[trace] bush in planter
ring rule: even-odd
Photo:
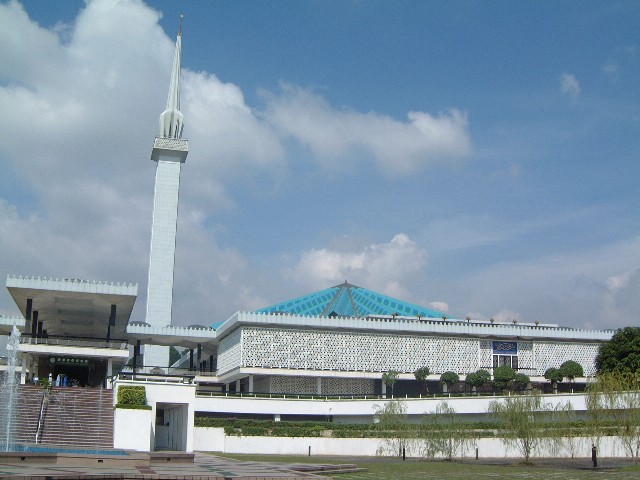
[[[146,404],[146,390],[144,386],[123,385],[119,387],[117,395],[117,403],[114,408],[133,409],[150,410],[153,408]]]

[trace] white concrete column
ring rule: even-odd
[[[21,369],[20,380],[20,384],[25,384],[26,382],[26,377],[28,360],[28,356],[23,354],[21,360]]]
[[[236,381],[236,393],[240,393],[241,389],[241,380],[239,379],[237,380]]]
[[[317,377],[317,395],[322,395],[322,377]]]
[[[382,385],[382,396],[385,396],[386,394],[386,384],[383,380]]]
[[[248,386],[249,393],[253,393],[254,391],[254,375],[252,374],[250,374],[248,378],[249,384],[249,388]]]
[[[112,358],[108,358],[107,362],[106,383],[106,388],[111,390],[112,386],[111,380],[113,373],[113,360]]]
[[[32,378],[34,377],[38,377],[39,379],[39,368],[38,364],[39,362],[39,358],[37,357],[33,357],[32,359],[32,363],[33,373]]]

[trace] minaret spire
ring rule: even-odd
[[[157,161],[154,197],[154,203],[148,280],[146,322],[155,327],[163,327],[171,325],[172,319],[173,288],[180,176],[181,168],[188,154],[188,141],[181,138],[183,127],[183,116],[180,110],[181,34],[181,25],[177,38],[166,109],[160,116],[160,135],[155,138],[150,160]],[[145,365],[167,367],[169,359],[168,348],[163,346],[146,345],[144,355]]]
[[[182,21],[182,14],[176,42],[170,84],[165,111],[160,116],[160,137],[178,139],[182,137],[183,123],[183,116],[180,110],[181,57]]]

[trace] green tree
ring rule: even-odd
[[[402,450],[405,449],[406,453],[410,455],[415,444],[416,430],[414,426],[408,422],[407,416],[406,412],[407,408],[404,402],[396,400],[386,401],[383,405],[374,405],[374,421],[383,437],[379,446],[376,452],[377,455],[396,456],[402,455]]]
[[[505,446],[516,448],[528,464],[529,459],[544,442],[548,440],[539,420],[539,415],[550,409],[542,401],[541,394],[507,397],[502,400],[491,402],[488,409],[488,413],[495,415],[501,427],[500,435]]]
[[[598,374],[597,381],[588,387],[587,406],[594,434],[599,438],[603,433],[602,419],[608,419],[614,424],[614,433],[622,444],[629,456],[633,458],[635,465],[638,465],[640,453],[640,372],[627,372],[611,371],[613,372]]]
[[[384,373],[383,372],[382,379],[383,382],[386,386],[391,388],[391,395],[393,398],[393,388],[399,377],[400,373],[400,372],[392,370],[389,371]]]
[[[428,393],[427,379],[430,374],[430,372],[429,368],[425,366],[418,369],[414,372],[414,376],[416,380],[417,381],[423,384],[426,392]]]
[[[519,392],[523,392],[528,386],[530,382],[530,377],[522,373],[516,373],[514,379],[513,378],[513,383],[515,387]]]
[[[551,382],[552,388],[554,393],[557,393],[557,384],[563,380],[564,376],[561,371],[557,368],[549,368],[544,372],[544,377]]]
[[[459,384],[460,379],[458,374],[452,371],[447,371],[442,374],[440,378],[441,383],[446,386],[445,391],[449,392],[452,386]]]
[[[616,331],[610,341],[601,345],[597,356],[595,362],[598,373],[606,373],[615,371],[622,372],[635,372],[640,371],[640,327],[626,327]]]
[[[498,367],[494,370],[494,377],[493,384],[500,392],[509,387],[515,378],[516,373],[514,369],[506,365]]]
[[[476,392],[477,388],[482,386],[491,380],[491,374],[487,370],[481,369],[467,375],[465,380],[466,384],[471,385],[473,392]]]
[[[562,363],[559,369],[564,378],[568,378],[570,382],[573,382],[576,377],[584,377],[584,372],[583,368],[577,361],[569,360]]]

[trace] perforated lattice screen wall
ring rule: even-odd
[[[271,378],[271,393],[293,393],[298,394],[313,395],[317,394],[317,379],[314,377],[292,376],[276,376]]]
[[[352,332],[322,331],[244,327],[242,331],[242,354],[240,358],[240,329],[221,342],[219,364],[221,373],[240,366],[253,367],[323,370],[384,372],[391,370],[410,373],[423,366],[428,366],[432,373],[438,374],[450,370],[463,374],[492,366],[492,341],[488,339],[424,337]],[[518,345],[518,366],[525,374],[542,376],[548,367],[559,367],[565,360],[575,360],[583,366],[586,376],[595,374],[594,361],[599,348],[598,344],[584,344],[572,342],[542,342],[520,341]],[[314,382],[313,394],[318,392]]]
[[[564,361],[573,360],[579,363],[583,368],[585,375],[595,375],[595,361],[599,348],[598,344],[558,343],[554,342],[535,342],[534,351],[536,363],[535,366],[537,375],[543,375],[548,368],[558,368]]]
[[[474,339],[426,337],[327,331],[314,331],[244,327],[242,341],[242,365],[248,367],[253,367],[382,372],[393,370],[410,373],[423,366],[428,366],[433,373],[441,373],[450,370],[460,373],[468,373],[478,369],[479,349],[479,340]]]
[[[235,368],[241,367],[241,330],[238,329],[223,339],[220,343],[218,349],[218,374],[223,374]]]
[[[374,392],[375,384],[374,380],[364,379],[338,378],[329,378],[323,377],[321,380],[321,395],[372,395]],[[313,395],[318,394],[318,379],[314,377],[284,376],[275,376],[270,378],[271,382],[270,393],[298,394]]]
[[[481,340],[480,343],[479,368],[488,369],[492,368],[493,363],[492,356],[493,355],[492,342],[491,340]]]
[[[322,394],[329,395],[347,395],[351,394],[356,395],[368,395],[374,393],[375,384],[374,380],[362,379],[337,378],[332,377],[330,378],[322,378]]]
[[[518,346],[518,366],[522,373],[529,375],[533,375],[534,371],[533,342],[517,342]]]

